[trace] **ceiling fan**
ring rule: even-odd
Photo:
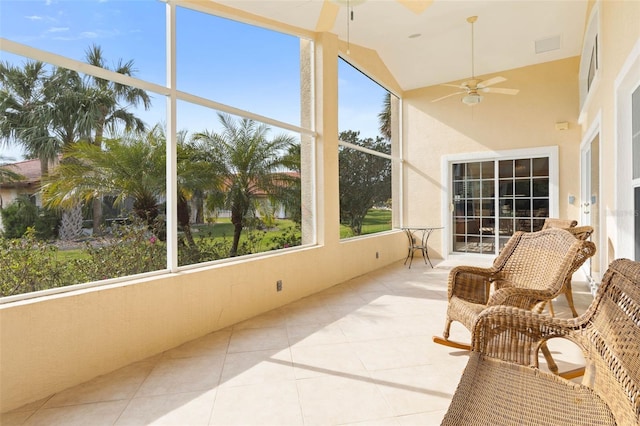
[[[324,0],[322,8],[316,26],[316,32],[325,32],[329,31],[333,28],[341,7],[345,6],[349,8],[354,7],[366,2],[368,0]],[[409,10],[417,14],[420,14],[430,6],[433,0],[394,0]]]
[[[477,20],[478,16],[472,16],[466,19],[471,25],[471,52],[472,74],[471,79],[465,81],[458,85],[452,84],[443,84],[443,86],[454,87],[462,90],[444,96],[433,100],[432,102],[436,102],[447,98],[461,94],[465,94],[461,101],[470,106],[480,103],[483,97],[480,93],[494,93],[511,95],[515,95],[520,91],[517,89],[489,87],[507,80],[506,78],[498,76],[486,80],[482,80],[475,77],[474,60],[474,24]]]

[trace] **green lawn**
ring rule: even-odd
[[[390,230],[392,229],[391,222],[391,209],[371,209],[364,218],[362,228],[362,235],[370,234]],[[340,229],[340,235],[341,239],[345,238],[354,237],[353,233],[349,227],[341,224]]]
[[[211,224],[193,225],[192,232],[195,240],[208,236],[215,238],[225,238],[231,240],[233,236],[233,226],[228,218],[222,218]],[[371,209],[365,218],[362,229],[362,235],[370,234],[385,231],[391,229],[391,210],[381,209]],[[260,245],[260,251],[268,251],[276,244],[275,240],[280,237],[291,228],[295,226],[294,222],[287,220],[277,220],[275,229],[264,229],[265,234]],[[59,261],[67,261],[75,259],[82,259],[87,257],[86,253],[84,249],[72,249],[70,250],[57,250],[57,257]],[[354,236],[348,226],[340,225],[340,238],[348,238]],[[241,243],[247,239],[247,231],[245,228],[241,237]]]

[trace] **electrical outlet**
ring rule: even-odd
[[[282,291],[282,280],[277,280],[276,286],[276,290],[279,292]]]

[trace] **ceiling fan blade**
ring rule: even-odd
[[[487,88],[485,87],[478,90],[484,93],[494,93],[510,95],[515,95],[519,93],[519,89],[501,88]]]
[[[460,89],[465,89],[466,87],[462,85],[448,84],[439,84],[442,86],[450,87],[454,87]]]
[[[506,81],[506,78],[499,76],[497,76],[485,81],[480,82],[477,87],[482,88],[497,84]]]
[[[455,92],[444,96],[433,100],[430,102],[437,102],[444,99],[461,94],[463,94],[467,92],[465,91],[461,91],[459,92]]]
[[[426,10],[433,2],[433,0],[396,0],[402,5],[411,11],[416,14],[420,14]]]
[[[340,9],[339,5],[328,0],[324,0],[322,8],[316,26],[316,32],[327,32],[331,30],[334,25]]]

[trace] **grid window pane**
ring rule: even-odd
[[[521,159],[460,163],[452,164],[454,194],[453,195],[454,211],[452,217],[454,230],[453,241],[453,250],[458,252],[490,253],[495,255],[515,231],[533,232],[540,229],[549,213],[549,158],[523,158]],[[495,178],[496,165],[498,170],[498,179]],[[496,191],[499,195],[496,200]]]

